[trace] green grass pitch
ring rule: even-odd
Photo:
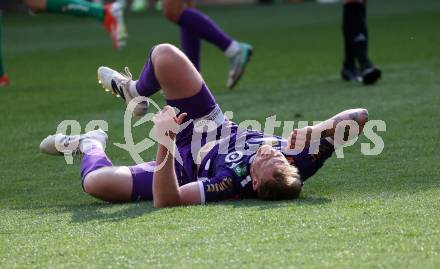
[[[234,91],[226,90],[227,61],[215,47],[203,43],[202,72],[224,110],[232,110],[236,121],[255,119],[261,121],[275,113],[280,120],[321,120],[346,108],[363,107],[370,109],[370,119],[381,119],[387,123],[387,132],[381,133],[386,147],[380,156],[363,156],[359,145],[365,138],[346,151],[344,160],[333,158],[306,184],[301,200],[282,202],[234,201],[208,205],[154,210],[151,203],[110,204],[99,201],[81,192],[78,162],[68,167],[62,158],[44,156],[37,151],[39,143],[47,134],[55,132],[57,124],[64,119],[78,119],[83,126],[92,119],[108,120],[110,142],[108,153],[115,164],[132,164],[129,154],[111,144],[123,141],[123,103],[102,91],[96,80],[96,67],[106,65],[122,70],[127,64],[136,76],[143,66],[149,47],[162,41],[178,45],[178,28],[168,22],[158,13],[127,16],[130,38],[125,52],[114,53],[101,25],[92,20],[57,16],[26,16],[6,15],[3,21],[5,58],[12,85],[0,91],[0,268],[343,268],[440,268],[440,85],[440,34],[440,2],[436,0],[413,1],[407,0],[369,1],[370,55],[384,71],[384,78],[377,86],[363,87],[340,81],[339,72],[342,56],[341,5],[319,5],[314,3],[204,8],[205,12],[234,37],[253,44],[256,53],[243,79]],[[138,142],[148,130],[144,127],[136,130]],[[152,150],[143,154],[145,161],[155,156]]]

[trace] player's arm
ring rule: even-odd
[[[153,199],[154,207],[158,208],[175,206],[193,204],[200,204],[201,198],[199,187],[197,182],[192,183],[179,187],[175,173],[174,162],[174,153],[176,149],[175,144],[175,134],[179,126],[187,114],[183,113],[177,118],[174,111],[171,107],[167,106],[153,118],[154,124],[154,132],[159,142],[156,158],[157,169],[154,174],[153,179]]]
[[[359,131],[358,136],[362,131],[364,126],[368,120],[368,110],[361,108],[356,109],[352,109],[344,111],[338,114],[327,120],[316,125],[312,126],[312,132],[316,132],[321,134],[321,138],[330,138],[334,139],[335,132],[338,125],[339,124],[344,121],[347,121],[347,123],[352,122],[356,123],[359,127]],[[348,136],[346,129],[344,136]]]
[[[163,164],[163,167],[155,172],[153,178],[153,197],[154,207],[159,208],[183,205],[200,204],[201,202],[200,190],[197,182],[193,182],[179,187],[175,173],[174,164],[174,158],[168,148],[162,145],[159,145],[156,159],[156,163]]]
[[[344,134],[344,141],[348,137],[350,128],[355,127],[352,125],[356,125],[359,129],[358,136],[362,131],[364,126],[368,120],[368,110],[361,108],[357,109],[352,109],[344,111],[336,115],[331,118],[313,126],[309,126],[299,129],[295,129],[290,135],[289,139],[288,148],[294,148],[296,144],[296,146],[307,146],[311,143],[318,141],[322,138],[327,138],[334,139],[335,134],[339,124],[344,127],[350,127],[345,129]]]

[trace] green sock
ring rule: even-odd
[[[105,20],[104,19],[104,11],[103,6],[99,4],[93,3],[83,0],[47,0],[46,5],[46,12],[51,13],[57,13],[68,14],[76,16],[85,16],[94,17],[101,21]]]
[[[0,17],[0,76],[3,76],[5,73],[4,66],[3,66],[2,49],[1,42],[2,44],[1,33],[2,24],[1,21],[1,14]]]

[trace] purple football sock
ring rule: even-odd
[[[223,51],[226,50],[233,40],[217,25],[209,17],[197,10],[192,8],[185,8],[180,17],[178,23],[181,27],[190,32],[202,38],[215,45]]]
[[[191,29],[180,26],[181,38],[181,46],[183,51],[193,64],[196,68],[199,72],[200,70],[200,58],[201,44],[201,40],[199,36],[190,31],[190,30]]]
[[[201,89],[198,93],[193,96],[187,98],[177,99],[172,100],[168,99],[166,100],[166,104],[179,109],[179,112],[183,112],[187,113],[186,120],[192,119],[196,119],[209,114],[217,105],[214,97],[205,83],[203,83]]]
[[[106,167],[113,166],[112,162],[110,160],[103,149],[99,147],[94,147],[94,148],[87,151],[87,153],[84,153],[82,160],[81,168],[81,172],[82,184],[83,185],[84,178],[91,172],[103,167]]]
[[[147,63],[145,64],[143,69],[136,84],[136,89],[138,93],[142,96],[149,97],[161,89],[161,87],[155,75],[154,71],[154,67],[151,58],[152,53],[155,47],[153,47],[150,51],[149,56],[147,60]]]

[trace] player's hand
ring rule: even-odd
[[[303,151],[304,148],[309,146],[311,142],[312,132],[312,127],[308,126],[303,128],[293,130],[290,135],[288,141],[286,148],[286,150],[294,150],[299,152]]]
[[[183,123],[183,121],[187,115],[187,113],[182,113],[177,117],[175,110],[170,106],[165,106],[162,110],[157,113],[152,119],[154,124],[153,132],[156,137],[158,142],[164,145],[169,145],[170,141],[175,139],[175,137],[179,130],[179,126]]]

